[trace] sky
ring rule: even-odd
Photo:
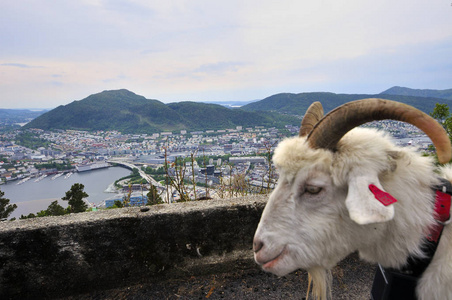
[[[278,93],[324,92],[377,94],[393,86],[401,86],[419,89],[452,89],[452,0],[309,0],[216,0],[159,1],[153,0],[1,0],[0,5],[0,108],[54,108],[105,90],[127,89],[139,95],[164,102],[195,101],[247,101],[265,98]]]

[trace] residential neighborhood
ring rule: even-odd
[[[117,131],[99,131],[93,132],[74,130],[64,130],[46,131],[38,129],[18,130],[0,134],[0,184],[11,183],[19,184],[32,178],[37,181],[47,176],[69,176],[74,172],[87,171],[126,161],[129,169],[137,168],[144,171],[147,167],[157,169],[167,165],[166,175],[179,180],[182,175],[184,181],[208,188],[186,188],[189,199],[204,197],[215,197],[224,196],[224,186],[234,187],[236,191],[245,192],[242,184],[247,183],[246,192],[269,190],[273,188],[277,178],[277,172],[268,159],[281,139],[298,134],[299,127],[287,125],[283,130],[275,128],[266,128],[259,126],[248,128],[237,127],[225,130],[218,130],[167,132],[152,134],[123,134]],[[426,152],[430,144],[429,139],[415,127],[405,123],[390,121],[368,123],[364,126],[376,127],[388,132],[400,143],[406,145],[415,145]],[[151,173],[146,178],[152,178],[152,184],[156,186],[166,202],[181,200],[180,190],[176,189],[167,190],[167,184],[161,178],[153,179]],[[143,187],[148,190],[151,179]],[[122,182],[123,189],[127,189],[127,182]],[[183,159],[184,165],[180,165]]]

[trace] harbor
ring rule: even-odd
[[[16,183],[12,182],[2,185],[1,190],[6,194],[3,196],[9,199],[11,204],[16,204],[17,208],[10,217],[14,217],[18,218],[22,215],[27,215],[30,213],[36,213],[41,210],[45,210],[51,202],[57,200],[61,206],[66,207],[68,202],[61,199],[74,183],[80,183],[85,186],[84,190],[89,194],[87,201],[91,204],[98,204],[111,197],[116,194],[116,190],[112,188],[115,181],[130,174],[130,170],[122,167],[110,167],[88,172],[73,173],[69,172],[52,180],[53,177],[47,176],[35,182],[39,177],[32,181],[30,177],[22,179]]]

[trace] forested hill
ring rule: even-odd
[[[297,94],[289,93],[283,93],[274,95],[257,102],[254,102],[241,107],[241,109],[248,111],[269,111],[276,112],[299,115],[303,115],[306,110],[313,101],[320,101],[322,104],[326,113],[343,104],[350,101],[368,98],[380,98],[402,102],[413,106],[427,113],[431,112],[435,106],[436,103],[444,103],[451,107],[452,107],[452,100],[448,99],[442,99],[430,97],[419,97],[402,95],[384,94],[371,95],[367,94],[340,94],[321,92],[316,92],[312,93],[301,93]]]
[[[151,100],[124,89],[120,90],[105,91],[54,109],[40,116],[27,124],[24,128],[38,128],[46,130],[57,129],[98,130],[116,130],[126,133],[156,133],[166,131],[220,129],[234,128],[238,126],[249,127],[253,126],[282,127],[287,124],[298,125],[300,121],[298,118],[269,112],[251,112],[226,108],[220,105],[191,102],[185,102],[165,104],[157,100]]]
[[[46,130],[58,129],[97,130],[116,130],[126,133],[156,133],[166,131],[173,131],[186,130],[190,131],[227,129],[239,126],[247,127],[260,126],[281,128],[288,124],[298,126],[300,121],[299,117],[303,115],[311,103],[320,100],[326,113],[340,105],[350,101],[367,98],[382,98],[402,102],[413,106],[427,113],[432,112],[436,103],[444,103],[452,108],[452,99],[446,99],[397,94],[407,94],[409,89],[394,87],[380,94],[373,95],[361,94],[339,94],[323,92],[294,94],[290,93],[277,94],[256,102],[245,105],[237,109],[230,109],[220,105],[195,102],[182,102],[165,104],[157,100],[151,100],[124,89],[120,90],[105,91],[54,109],[38,117],[26,125],[25,128],[38,128]],[[445,89],[441,95],[448,97]]]
[[[395,86],[381,93],[381,94],[400,95],[408,96],[425,97],[441,98],[444,99],[452,100],[452,89],[441,90],[423,89],[412,89],[404,87]]]

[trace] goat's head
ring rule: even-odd
[[[357,126],[373,120],[393,119],[413,124],[428,135],[436,147],[439,161],[443,163],[449,161],[451,156],[451,148],[449,139],[443,128],[431,117],[413,107],[397,102],[380,99],[365,99],[348,103],[334,110],[324,117],[320,103],[316,102],[309,108],[302,122],[299,136],[282,141],[275,151],[273,159],[280,175],[278,183],[269,200],[263,213],[254,238],[253,248],[256,262],[265,270],[281,276],[297,269],[313,270],[317,268],[330,269],[346,256],[360,248],[365,239],[370,239],[381,233],[377,228],[384,225],[394,218],[394,205],[385,206],[376,200],[369,188],[370,183],[382,190],[381,178],[397,168],[397,152],[387,151],[396,148],[389,140],[373,132],[371,137],[361,130],[350,130]]]

